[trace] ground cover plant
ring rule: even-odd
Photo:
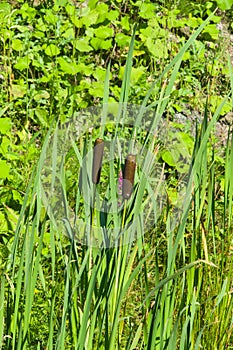
[[[6,2],[0,3],[2,72],[0,129],[1,135],[1,230],[0,349],[224,349],[233,347],[232,254],[232,180],[233,162],[231,124],[225,126],[227,133],[221,148],[215,131],[220,120],[231,112],[233,95],[233,73],[230,55],[222,57],[220,26],[224,13],[214,7],[230,8],[231,3],[209,1],[207,5],[200,2],[191,6],[187,15],[185,2],[152,4],[148,1],[131,4],[115,2],[74,2],[62,0],[53,3]],[[193,113],[197,108],[201,117],[192,128],[187,117],[184,124],[172,116],[186,109]]]

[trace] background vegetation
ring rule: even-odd
[[[231,121],[233,86],[231,62],[233,58],[232,47],[232,1],[135,1],[83,1],[57,0],[52,1],[9,1],[0,3],[0,56],[0,102],[0,266],[1,274],[0,307],[0,346],[4,349],[190,349],[233,349],[232,254],[232,183],[233,159],[231,135]],[[193,196],[176,232],[169,232],[170,205],[155,229],[140,240],[124,249],[92,250],[71,241],[54,230],[38,196],[41,153],[48,146],[48,132],[53,122],[68,123],[77,111],[104,102],[123,102],[149,106],[160,116],[174,122],[174,116],[180,114],[186,117],[182,131],[188,135],[184,142],[192,152],[194,171]],[[177,184],[177,162],[172,148],[158,154],[160,161],[164,163],[175,193]],[[194,137],[186,127],[186,123],[197,119],[204,122]],[[70,166],[69,184],[76,182]],[[224,130],[223,141],[219,144],[220,130]],[[196,38],[195,33],[202,24],[204,28]],[[132,47],[132,34],[136,22],[135,35]],[[96,135],[90,135],[90,145]],[[143,175],[138,171],[137,179]]]

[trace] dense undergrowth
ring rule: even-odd
[[[233,161],[231,123],[224,124],[228,134],[220,148],[214,131],[219,120],[229,120],[232,111],[233,79],[231,60],[231,1],[205,2],[167,1],[107,2],[58,0],[35,2],[0,2],[1,35],[0,96],[1,105],[0,126],[0,269],[1,273],[0,308],[0,348],[11,349],[233,349],[232,252],[232,217]],[[119,141],[116,155],[103,164],[98,198],[107,206],[108,214],[103,215],[104,209],[91,212],[87,198],[93,190],[89,176],[91,161],[88,157],[98,136],[110,143],[108,151],[111,156],[111,139]],[[84,245],[80,242],[81,228],[75,221],[77,216],[83,222],[93,222],[108,233],[116,227],[122,230],[135,221],[137,236],[126,245],[110,244],[108,248],[96,244]],[[120,209],[109,210],[117,205],[118,177],[128,151],[138,149],[134,194]],[[69,239],[56,224],[56,217],[50,213],[66,212],[64,223]],[[155,192],[159,183],[155,163],[160,165],[166,189]],[[173,118],[178,112],[186,116],[186,124],[179,123]],[[189,115],[198,114],[198,123],[191,128]],[[163,205],[158,216],[156,197],[160,195]],[[187,195],[179,204],[182,181]],[[67,151],[63,144],[67,137],[71,142]],[[152,211],[152,218],[147,221],[141,216],[144,211],[147,218]],[[71,217],[66,213],[71,203]],[[60,188],[60,193],[55,185],[57,178]],[[81,131],[75,141],[77,127]],[[71,239],[75,233],[79,238],[75,240]]]

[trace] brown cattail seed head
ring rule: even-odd
[[[98,138],[95,140],[94,151],[93,159],[92,174],[92,181],[94,184],[98,184],[100,180],[100,175],[101,171],[102,163],[104,148],[104,143],[103,139]]]
[[[122,194],[124,199],[129,199],[132,193],[134,183],[134,179],[136,166],[136,156],[131,154],[129,154],[126,159],[125,162],[124,172],[123,177],[123,189]]]

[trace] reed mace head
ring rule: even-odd
[[[128,200],[130,197],[131,196],[134,184],[134,180],[136,165],[136,156],[132,154],[130,154],[126,157],[125,164],[123,178],[123,186],[122,191],[123,199],[124,199]]]
[[[98,138],[95,140],[94,149],[93,161],[92,170],[92,181],[94,184],[98,184],[100,180],[100,176],[101,172],[103,155],[104,149],[104,143],[103,139]]]

